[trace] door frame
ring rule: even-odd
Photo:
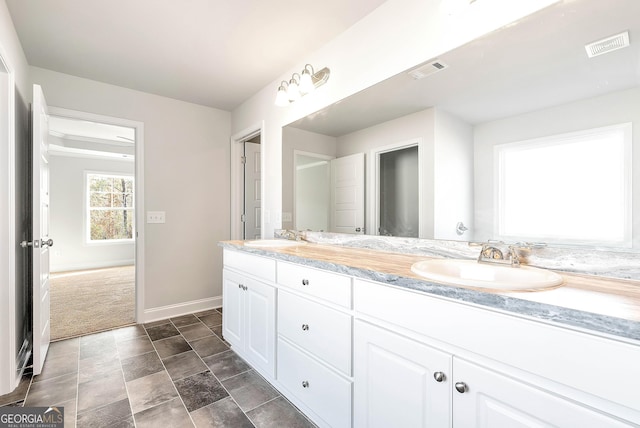
[[[230,181],[230,239],[235,240],[239,240],[243,239],[243,227],[240,216],[244,213],[244,172],[240,162],[241,157],[244,155],[244,148],[242,143],[260,134],[261,146],[264,147],[265,123],[261,121],[231,136],[230,141],[230,170],[231,174]],[[264,177],[265,165],[265,157],[261,155],[261,195],[265,195],[265,181]],[[264,222],[265,216],[261,215],[261,233],[264,234],[265,223]]]
[[[50,106],[49,113],[51,115],[73,119],[83,120],[133,128],[135,129],[135,176],[135,215],[136,229],[135,250],[135,319],[138,324],[142,323],[145,309],[145,303],[144,299],[145,293],[144,281],[145,229],[144,190],[144,123],[137,121],[98,114]]]
[[[297,223],[297,186],[298,188],[297,179],[297,166],[296,159],[298,155],[316,158],[323,161],[331,161],[337,157],[333,156],[294,149],[293,152],[293,194],[292,215],[293,219],[292,223],[294,229],[298,230]],[[330,223],[331,211],[331,197],[329,197],[327,209],[327,217]],[[328,186],[331,191],[331,180],[329,176],[329,181]],[[328,224],[326,232],[330,230],[330,225]],[[331,169],[329,163],[329,175]]]
[[[0,396],[13,391],[20,381],[22,373],[16,373],[17,368],[15,306],[16,293],[15,266],[17,246],[15,226],[15,211],[16,207],[15,196],[15,137],[15,71],[8,59],[5,49],[0,44],[0,85],[0,94],[7,95],[1,97],[5,102],[0,107],[0,123],[6,121],[6,131],[0,134],[0,170],[4,172],[0,182],[0,242],[6,242],[0,248],[0,345]]]
[[[380,221],[379,209],[380,197],[380,155],[386,153],[417,146],[418,148],[418,178],[419,182],[418,189],[418,205],[419,227],[418,235],[421,239],[425,231],[424,219],[423,198],[424,159],[425,153],[424,146],[422,138],[415,138],[398,142],[374,148],[370,152],[369,160],[370,164],[367,175],[369,184],[369,205],[368,209],[370,222],[367,226],[368,233],[374,235],[379,235]]]

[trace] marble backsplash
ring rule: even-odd
[[[565,272],[625,279],[640,280],[640,253],[596,248],[567,248],[547,246],[528,250],[520,250],[520,257],[523,264]],[[467,242],[379,236],[342,234],[322,232],[304,232],[304,239],[312,243],[337,245],[355,248],[363,248],[398,253],[426,255],[430,257],[476,259],[480,251],[480,247],[471,245]]]

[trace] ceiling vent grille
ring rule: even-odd
[[[585,47],[588,57],[590,58],[607,53],[629,46],[629,34],[627,30],[625,32],[585,45]]]
[[[418,80],[442,70],[449,67],[448,65],[439,60],[435,60],[408,72],[408,75],[412,77],[413,79]]]

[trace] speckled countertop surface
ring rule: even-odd
[[[490,291],[430,282],[412,272],[410,268],[413,263],[430,258],[422,255],[393,253],[367,249],[309,243],[292,247],[278,247],[260,248],[245,246],[243,241],[227,241],[219,243],[223,248],[238,250],[361,278],[424,292],[432,295],[521,315],[531,318],[627,339],[640,342],[640,281],[615,279],[558,272],[564,277],[564,285],[553,289],[525,292]]]

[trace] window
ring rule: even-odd
[[[91,173],[86,173],[87,201],[87,233],[89,242],[98,242],[133,239],[134,227],[134,181],[132,176]]]
[[[500,239],[528,240],[561,243],[588,244],[611,246],[631,246],[631,124],[628,123],[514,143],[495,146],[496,170],[496,227]]]

